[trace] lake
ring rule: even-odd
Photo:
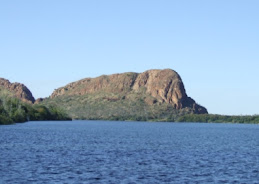
[[[78,183],[180,183],[246,183],[250,184],[259,183],[259,126],[250,124],[228,124],[184,123],[128,122],[96,121],[48,121],[44,122],[40,121],[6,126],[0,126],[0,183]]]

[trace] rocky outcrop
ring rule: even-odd
[[[186,92],[185,91],[184,86],[180,77],[175,71],[167,69],[168,70],[152,70],[139,74],[134,84],[133,89],[134,90],[138,91],[140,88],[145,87],[147,93],[156,98],[160,101],[174,105],[176,109],[180,109],[184,107],[183,102],[185,98],[187,98]]]
[[[99,77],[95,78],[86,78],[76,82],[71,83],[54,91],[50,98],[53,98],[62,95],[81,95],[94,93],[99,91],[103,91],[109,93],[118,93],[130,91],[138,75],[137,73],[125,73],[123,74],[115,74],[107,76],[108,75],[103,75]]]
[[[3,78],[0,78],[0,90],[3,89],[8,91],[18,98],[22,100],[23,102],[30,103],[34,103],[35,101],[35,100],[32,94],[28,88],[23,84],[19,83],[11,83],[7,80]]]
[[[43,98],[39,98],[35,100],[34,104],[39,104],[40,103],[45,99]]]
[[[80,95],[93,94],[97,92],[103,92],[108,94],[115,93],[119,93],[124,94],[127,98],[127,94],[131,93],[144,94],[149,95],[153,98],[146,98],[145,101],[148,105],[152,105],[156,103],[163,103],[170,104],[176,109],[180,109],[187,108],[191,109],[193,113],[201,114],[208,113],[206,109],[195,102],[192,98],[188,97],[185,90],[184,85],[178,73],[170,69],[166,69],[164,70],[149,70],[145,72],[141,73],[125,73],[121,74],[105,75],[95,78],[86,78],[76,82],[71,83],[65,86],[54,91],[50,98],[52,99],[61,96],[69,96]]]

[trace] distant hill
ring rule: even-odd
[[[0,78],[0,125],[4,125],[8,124],[25,122],[28,121],[57,120],[72,120],[62,109],[55,106],[51,106],[51,105],[47,107],[43,105],[37,104],[39,105],[34,105],[35,100],[30,91],[25,85],[18,83],[10,83],[7,79]]]
[[[207,114],[207,109],[199,105],[191,98],[187,96],[182,80],[178,73],[170,69],[166,69],[164,70],[151,70],[141,73],[135,73],[131,72],[127,73],[109,75],[105,75],[95,78],[86,78],[69,84],[54,91],[50,97],[38,103],[48,105],[54,104],[66,109],[69,115],[76,119],[94,119],[129,120],[160,120],[173,119],[185,114]]]
[[[0,92],[4,90],[10,91],[9,92],[12,94],[19,99],[20,99],[24,102],[31,103],[32,105],[35,101],[35,100],[31,92],[24,84],[18,83],[12,83],[5,79],[4,78],[0,78]]]

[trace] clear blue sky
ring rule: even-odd
[[[0,77],[6,78],[13,82],[21,82],[28,86],[36,98],[49,96],[53,90],[66,84],[87,77],[94,77],[104,74],[120,73],[129,71],[140,72],[150,69],[159,69],[170,68],[175,70],[181,75],[188,95],[195,99],[198,103],[206,107],[210,113],[231,114],[259,114],[259,0],[253,0],[43,0],[0,0]]]

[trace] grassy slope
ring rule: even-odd
[[[109,94],[100,92],[100,93],[91,94],[80,96],[61,96],[51,99],[47,99],[42,103],[45,105],[55,105],[60,106],[66,110],[72,118],[77,119],[92,119],[115,120],[136,120],[151,121],[160,120],[167,121],[169,117],[170,119],[174,119],[180,115],[178,114],[185,114],[189,112],[189,109],[177,110],[173,109],[171,105],[163,103],[156,103],[152,105],[149,105],[145,102],[155,100],[154,98],[150,96],[143,93],[141,94],[132,93],[118,94]]]

